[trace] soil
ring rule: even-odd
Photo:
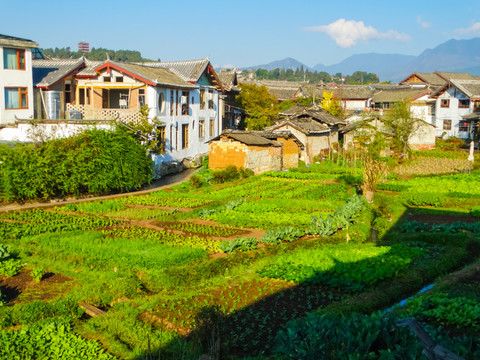
[[[64,292],[63,285],[73,281],[73,280],[61,274],[45,273],[40,282],[35,282],[30,274],[31,269],[24,268],[20,273],[12,277],[0,276],[0,286],[1,292],[7,305],[14,304],[20,302],[38,300],[50,300],[55,298]]]

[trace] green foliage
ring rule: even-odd
[[[291,242],[295,240],[304,235],[304,232],[297,228],[292,226],[283,226],[278,228],[269,229],[262,237],[261,242],[267,244],[276,245],[283,241]]]
[[[244,251],[253,250],[257,248],[258,244],[258,239],[257,239],[253,237],[239,237],[232,241],[225,241],[220,244],[222,251],[226,253],[230,253],[236,251]]]
[[[471,299],[463,297],[449,297],[447,294],[439,292],[434,294],[426,294],[415,297],[407,301],[405,308],[397,311],[403,316],[413,316],[420,321],[432,323],[450,327],[469,329],[476,331],[480,331],[480,305],[476,299]]]
[[[46,272],[43,268],[35,268],[31,270],[30,274],[34,280],[34,281],[39,282],[42,280],[43,276]]]
[[[305,69],[301,66],[295,70],[291,69],[275,68],[277,69],[268,70],[260,68],[255,71],[255,77],[259,80],[267,79],[270,80],[301,81],[307,81],[316,84],[322,81],[326,83],[331,81],[330,75],[326,72],[322,71],[322,72],[312,71]]]
[[[336,209],[334,213],[329,215],[325,218],[321,215],[312,217],[310,226],[307,231],[310,234],[325,236],[330,236],[339,229],[348,228],[349,225],[362,209],[365,205],[365,202],[363,198],[358,196],[354,196],[347,201],[347,202]]]
[[[32,199],[42,199],[90,193],[105,193],[123,191],[138,188],[145,183],[149,182],[152,174],[151,160],[147,155],[144,148],[136,143],[126,132],[119,128],[112,131],[107,131],[93,128],[84,131],[77,135],[68,138],[52,140],[38,145],[19,144],[13,147],[0,147],[0,157],[2,161],[0,167],[0,189],[2,198],[8,201],[20,201]]]
[[[415,221],[404,221],[400,227],[399,230],[403,232],[417,233],[421,232],[444,233],[454,233],[458,232],[469,231],[477,233],[480,232],[480,222],[472,222],[474,223],[458,221],[450,224],[433,224],[423,223]]]
[[[445,194],[434,192],[411,192],[409,191],[402,194],[402,198],[407,205],[416,206],[428,206],[441,207],[445,203],[446,199]]]
[[[260,276],[265,277],[281,279],[298,283],[320,284],[336,288],[353,291],[359,291],[381,280],[391,278],[407,268],[413,260],[419,258],[424,250],[405,246],[377,247],[368,244],[339,244],[335,245],[329,245],[319,249],[295,253],[290,255],[277,257],[273,263],[267,265],[258,272]]]
[[[324,90],[323,93],[323,99],[321,103],[321,107],[333,116],[339,117],[343,115],[343,111],[339,103],[333,97],[333,92],[328,92]]]
[[[147,149],[157,154],[161,154],[165,152],[165,143],[161,142],[159,137],[156,135],[157,130],[163,123],[155,117],[152,119],[149,118],[149,110],[148,105],[142,105],[139,110],[140,114],[139,119],[130,121],[126,123],[126,132],[130,134],[134,138],[138,141],[138,143]]]
[[[72,59],[79,58],[84,55],[87,59],[95,61],[103,61],[107,60],[107,54],[110,59],[115,61],[138,62],[148,62],[153,61],[142,57],[140,52],[132,50],[111,50],[103,48],[97,48],[91,47],[90,52],[72,51],[70,47],[63,48],[53,48],[42,49],[42,52],[47,56],[52,58],[67,59]]]
[[[87,340],[74,333],[71,328],[71,325],[60,319],[50,319],[34,325],[26,326],[18,330],[0,331],[0,357],[12,359],[16,358],[21,359],[38,359],[42,358],[57,359],[71,359],[76,358],[101,360],[116,359],[111,355],[107,354],[99,342],[91,340]]]
[[[74,203],[68,204],[62,207],[56,207],[55,209],[58,211],[63,211],[76,212],[90,214],[99,214],[121,210],[125,209],[125,204],[118,200],[96,200],[92,202]]]
[[[11,277],[19,273],[23,266],[22,262],[19,260],[13,259],[9,258],[11,259],[4,260],[0,262],[0,275],[4,275],[8,277]]]
[[[74,300],[70,299],[65,299],[52,302],[34,301],[29,303],[14,305],[11,317],[14,324],[20,325],[30,325],[42,320],[55,317],[66,319],[73,321],[79,319],[84,314],[84,310],[78,306]]]
[[[379,79],[377,75],[373,73],[369,73],[360,71],[356,71],[351,75],[347,75],[345,78],[345,83],[351,85],[361,85],[374,83],[378,83]]]
[[[238,105],[244,109],[246,113],[246,127],[250,130],[261,130],[266,127],[272,125],[274,119],[278,118],[278,101],[275,96],[271,95],[266,86],[259,86],[255,84],[241,83],[240,86],[241,90],[240,95],[237,96],[236,100]]]
[[[396,327],[396,319],[390,316],[382,316],[377,313],[372,315],[354,314],[343,316],[324,314],[308,314],[305,319],[289,322],[286,327],[277,334],[276,341],[277,345],[275,351],[284,358],[303,360],[324,359],[338,360],[349,359],[363,360],[372,359],[390,360],[395,359],[420,359],[421,353],[421,347],[407,329]]]
[[[410,109],[410,107],[407,102],[396,102],[390,110],[388,110],[382,118],[382,120],[389,129],[389,133],[392,134],[392,140],[394,148],[403,154],[410,153],[409,140],[418,129],[420,125],[421,120],[413,118]]]

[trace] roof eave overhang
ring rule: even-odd
[[[135,79],[143,82],[147,84],[152,86],[156,86],[157,84],[156,83],[141,76],[110,62],[101,65],[95,68],[95,71],[99,72],[104,69],[107,69],[107,73],[109,73],[112,68],[120,72],[128,75]]]

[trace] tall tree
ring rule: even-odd
[[[246,117],[245,120],[247,129],[252,130],[261,130],[266,127],[271,125],[274,119],[278,117],[279,112],[278,107],[278,100],[275,96],[271,95],[267,88],[263,85],[259,86],[255,84],[243,83],[239,85],[241,89],[240,94],[236,97],[237,105],[245,110]]]
[[[410,105],[406,102],[396,102],[390,110],[386,111],[381,120],[384,123],[392,137],[392,142],[393,148],[400,152],[401,154],[405,154],[408,156],[410,152],[409,141],[412,136],[419,128],[420,122],[422,121],[413,117],[410,109]]]

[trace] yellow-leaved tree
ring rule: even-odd
[[[321,103],[321,107],[333,116],[337,117],[342,116],[343,111],[339,103],[335,100],[333,96],[333,92],[329,92],[324,90],[323,93],[323,99]]]

